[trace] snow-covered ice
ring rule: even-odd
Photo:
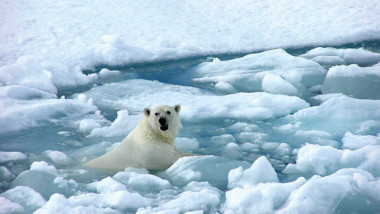
[[[295,95],[308,94],[307,88],[317,85],[322,84],[326,71],[323,67],[314,61],[299,57],[292,56],[282,49],[277,49],[249,55],[240,58],[224,61],[215,58],[212,62],[207,62],[200,64],[196,70],[196,74],[193,80],[207,88],[214,87],[219,91],[226,93],[241,91],[249,92],[262,91],[266,91],[270,93],[280,94]]]
[[[303,1],[224,0],[143,2],[126,0],[122,2],[78,0],[60,1],[18,1],[4,0],[0,5],[0,213],[246,213],[380,213],[380,4],[374,1],[339,0],[334,2],[309,0]],[[181,151],[198,155],[180,159],[164,171],[129,168],[113,174],[82,167],[82,163],[103,154],[118,145],[143,117],[143,108],[161,104],[172,105],[181,104],[181,128],[175,144]]]
[[[379,38],[380,6],[374,1],[359,2],[354,0],[329,2],[318,2],[311,0],[301,2],[293,0],[285,2],[240,0],[235,2],[210,0],[199,2],[175,2],[167,0],[158,2],[146,2],[142,3],[133,1],[117,2],[92,1],[84,0],[76,1],[72,0],[58,3],[46,0],[32,3],[21,0],[19,1],[5,1],[0,5],[2,13],[0,18],[1,34],[0,47],[1,65],[10,64],[21,55],[33,55],[40,59],[71,65],[78,64],[82,67],[92,67],[97,64],[120,65],[151,60],[160,60],[208,54],[246,52],[283,47],[297,47],[311,45],[327,45],[351,43]],[[323,11],[322,14],[315,11]]]
[[[229,189],[233,189],[238,187],[242,187],[247,184],[255,185],[259,183],[276,182],[280,181],[278,179],[275,171],[269,162],[265,157],[260,157],[252,164],[250,168],[245,170],[241,167],[231,170],[230,171],[228,177],[228,187]]]
[[[93,88],[85,94],[93,99],[95,104],[103,108],[111,108],[117,110],[126,109],[134,113],[141,112],[144,107],[150,107],[165,104],[174,105],[180,102],[183,107],[181,110],[181,117],[187,121],[202,120],[211,118],[215,119],[220,118],[257,119],[266,119],[286,115],[303,108],[307,108],[310,105],[303,100],[293,96],[275,95],[267,93],[239,93],[222,96],[218,96],[194,87],[182,86],[165,84],[157,81],[141,80],[128,80],[124,82],[107,84]],[[114,90],[118,91],[109,96],[103,96],[105,93],[110,94]]]
[[[335,66],[329,69],[325,80],[322,88],[322,92],[326,94],[331,93],[340,93],[357,98],[364,99],[380,99],[380,88],[379,84],[380,80],[380,64],[377,64],[371,67],[360,67],[354,64],[355,65],[343,66]]]
[[[352,64],[356,64],[360,66],[370,66],[380,62],[380,53],[375,53],[371,51],[363,49],[350,49],[352,48],[347,49],[327,48],[318,47],[318,48],[313,49],[304,54],[299,56],[311,59],[323,65],[337,65],[344,64],[348,65]]]
[[[290,58],[289,67],[258,56],[270,56],[271,51],[253,54],[256,58],[253,64],[244,57],[224,61],[207,72],[217,71],[223,81],[215,83],[215,89],[197,81],[200,68],[211,62],[195,63],[178,74],[178,80],[172,81],[149,79],[134,68],[113,72],[102,69],[100,74],[91,74],[83,76],[101,77],[90,80],[94,85],[87,83],[84,88],[73,80],[75,87],[61,87],[49,78],[45,81],[55,87],[57,91],[23,83],[23,75],[0,88],[4,110],[1,115],[4,151],[0,152],[2,200],[5,212],[24,212],[49,213],[57,211],[107,213],[129,212],[148,213],[220,212],[229,213],[240,212],[244,213],[255,212],[304,213],[307,207],[319,206],[315,211],[331,213],[334,208],[342,211],[363,209],[371,213],[380,209],[378,192],[380,170],[378,166],[379,154],[380,103],[371,93],[372,100],[346,96],[344,91],[332,94],[325,92],[327,78],[338,68],[344,73],[344,67],[331,67],[326,76],[326,70],[315,62],[292,55],[281,50],[275,50],[271,53],[278,58],[278,53]],[[149,172],[143,169],[127,169],[114,175],[79,168],[79,163],[100,155],[115,147],[136,125],[142,116],[142,108],[159,104],[181,104],[182,129],[176,143],[179,149],[185,152],[207,155],[182,158],[164,172]],[[258,91],[241,90],[237,85],[245,78],[230,83],[231,74],[236,75],[226,67],[240,64],[254,71],[262,69],[271,69],[257,83]],[[374,67],[356,67],[363,73],[351,75],[354,80],[373,71]],[[47,136],[46,140],[32,137],[35,130],[46,130],[47,133],[38,131],[36,136]],[[17,138],[18,131],[26,132],[25,137]],[[316,72],[307,73],[309,63]],[[310,197],[311,201],[302,201],[303,197]],[[32,148],[41,142],[38,151]],[[301,60],[300,67],[292,66]],[[247,72],[253,76],[258,72]],[[361,89],[359,81],[356,90]],[[308,83],[301,81],[309,78]],[[187,81],[186,85],[178,84]],[[30,138],[24,142],[19,140]]]
[[[26,186],[18,186],[5,192],[0,195],[16,203],[21,205],[24,209],[25,213],[31,213],[45,205],[46,201],[40,194],[31,188]]]
[[[380,135],[376,136],[370,135],[355,135],[349,132],[346,132],[342,139],[342,148],[349,149],[358,149],[368,145],[380,145]]]
[[[372,174],[377,177],[380,175],[380,168],[378,164],[380,160],[379,146],[365,146],[359,149],[353,150],[346,149],[342,150],[337,149],[331,146],[325,146],[308,144],[300,148],[298,152],[296,164],[290,164],[282,171],[287,174],[301,174],[305,176],[312,175],[327,175],[337,171],[338,169],[347,168],[353,168],[362,169],[367,171],[371,171]]]
[[[225,213],[251,213],[249,212],[258,213],[273,213],[277,209],[281,207],[289,197],[291,193],[299,188],[305,184],[305,179],[301,177],[295,181],[290,183],[274,183],[276,182],[261,183],[257,185],[251,185],[249,184],[243,187],[238,187],[233,189],[226,192],[226,200],[221,210]]]
[[[23,160],[27,159],[27,156],[24,154],[20,152],[0,152],[0,163],[3,163],[11,161],[16,161]]]

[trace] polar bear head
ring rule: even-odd
[[[149,122],[149,123],[153,130],[160,133],[164,133],[168,132],[168,134],[170,133],[175,136],[177,135],[180,125],[180,118],[179,114],[181,107],[180,105],[170,106],[164,105],[160,105],[162,106],[157,106],[151,109],[149,108],[145,108],[144,110],[144,114],[147,118]]]

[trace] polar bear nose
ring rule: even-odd
[[[162,126],[166,125],[167,120],[164,118],[160,118],[159,121],[160,125]]]

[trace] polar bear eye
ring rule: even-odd
[[[156,111],[155,116],[159,116],[159,113],[157,112]]]
[[[170,111],[166,111],[166,112],[169,116],[171,113]]]

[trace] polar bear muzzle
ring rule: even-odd
[[[164,131],[168,130],[169,126],[168,121],[167,122],[166,118],[162,117],[159,119],[160,129],[160,130]]]

